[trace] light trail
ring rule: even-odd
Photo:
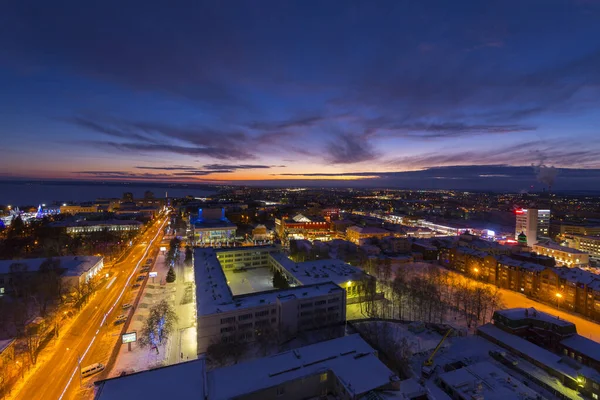
[[[77,373],[82,362],[92,345],[96,339],[100,329],[106,320],[108,316],[119,302],[125,291],[128,287],[130,281],[135,274],[141,262],[144,260],[148,253],[154,242],[160,234],[164,226],[168,219],[167,217],[159,229],[154,237],[150,242],[143,254],[125,283],[123,289],[107,313],[105,313],[104,317],[101,322],[100,327],[96,332],[94,336],[84,352],[79,359],[78,366],[76,366],[68,381],[61,394],[58,400],[62,400],[76,373]],[[168,218],[169,213],[167,213]]]

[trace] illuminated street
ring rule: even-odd
[[[115,281],[109,286],[105,285],[101,286],[66,332],[61,332],[61,336],[53,346],[54,353],[39,367],[22,388],[13,398],[26,400],[33,399],[45,399],[80,398],[79,392],[80,388],[78,356],[82,356],[81,367],[96,363],[106,364],[112,349],[98,346],[99,342],[109,333],[115,319],[122,311],[119,305],[122,298],[130,289],[137,266],[142,262],[148,253],[155,249],[162,235],[162,231],[167,219],[160,219],[137,241],[141,243],[147,242],[147,245],[137,244],[124,259],[106,272],[114,272]],[[82,380],[82,386],[89,387],[92,382],[105,375],[101,373]],[[114,337],[115,344],[120,338]],[[102,326],[106,322],[109,328]]]

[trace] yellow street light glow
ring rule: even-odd
[[[352,281],[348,281],[346,285],[348,287],[350,287],[352,285]]]
[[[556,297],[558,298],[562,298],[563,297],[561,293],[556,293]]]
[[[475,268],[473,269],[475,273],[478,273],[479,271],[479,269],[477,268]]]

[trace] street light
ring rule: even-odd
[[[562,294],[557,292],[555,295],[557,299],[557,308],[559,308],[559,303],[560,299],[564,296]]]

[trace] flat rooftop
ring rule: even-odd
[[[496,313],[505,317],[512,320],[533,319],[551,323],[556,325],[565,326],[574,326],[575,324],[569,321],[564,319],[560,319],[559,317],[539,311],[534,308],[510,308],[512,309],[497,310]]]
[[[216,229],[218,228],[223,229],[228,228],[230,229],[237,228],[237,225],[227,220],[205,220],[201,221],[197,221],[192,223],[195,229]]]
[[[285,254],[279,253],[273,253],[270,256],[281,265],[303,285],[307,285],[328,282],[333,282],[339,285],[343,285],[350,281],[356,281],[367,275],[362,270],[338,259],[326,259],[302,262],[297,263],[290,259]]]
[[[208,392],[208,398],[212,400],[222,400],[234,398],[241,395],[276,386],[288,381],[330,371],[345,385],[348,391],[357,395],[376,389],[398,379],[396,375],[391,371],[376,357],[375,352],[358,334],[352,335],[330,340],[271,356],[217,369],[210,372],[207,378]]]
[[[564,246],[562,246],[556,243],[548,241],[542,241],[544,242],[539,242],[534,245],[535,246],[541,247],[553,250],[555,250],[572,254],[589,254],[586,252],[582,251],[572,248]]]
[[[510,375],[505,372],[488,361],[478,363],[439,375],[439,379],[450,386],[464,398],[473,399],[499,400],[512,399],[535,399],[539,398],[538,393],[523,384],[516,379],[511,379]]]
[[[97,389],[95,400],[109,400],[154,399],[164,399],[203,398],[205,384],[204,379],[205,373],[204,360],[196,360],[182,363],[115,378],[96,382]]]
[[[315,296],[344,290],[330,281],[320,281],[315,284],[300,286],[283,290],[274,290],[237,296],[233,295],[230,288],[217,256],[217,251],[211,248],[196,248],[194,255],[194,268],[196,287],[197,312],[199,316],[253,307],[268,304],[275,304],[278,298],[282,299],[291,296],[298,298]]]
[[[51,259],[60,261],[60,268],[66,270],[63,274],[63,276],[78,276],[88,271],[103,260],[101,256],[65,256],[63,257],[54,257]],[[10,266],[14,264],[22,264],[26,265],[29,272],[38,271],[42,263],[49,258],[34,258],[30,259],[0,260],[0,274],[10,274]]]
[[[578,334],[577,334],[565,339],[560,342],[561,344],[581,353],[594,360],[600,362],[600,343],[587,338]]]
[[[563,362],[561,356],[555,354],[519,337],[508,333],[496,327],[492,324],[488,323],[477,328],[478,333],[482,333],[487,336],[492,338],[513,350],[519,353],[526,355],[537,362],[565,375],[573,379],[577,379],[578,371],[569,365]]]

